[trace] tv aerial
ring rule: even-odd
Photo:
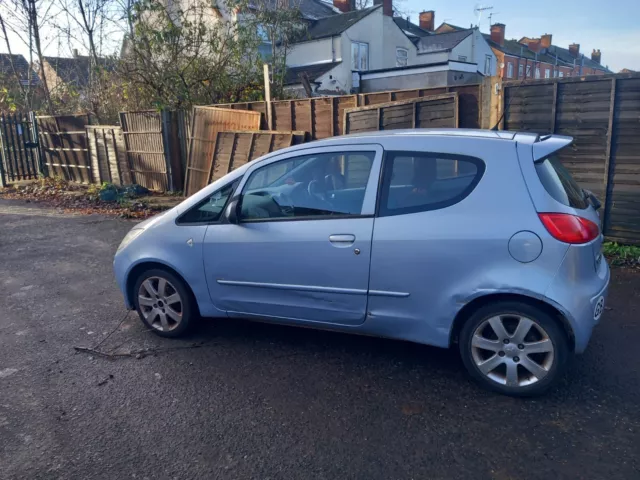
[[[477,25],[479,28],[482,18],[483,12],[492,10],[494,6],[488,6],[480,4],[476,4],[474,8],[474,12],[477,18]]]

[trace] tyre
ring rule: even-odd
[[[135,283],[134,292],[134,303],[141,320],[147,327],[159,336],[175,338],[185,334],[195,322],[196,311],[194,298],[184,281],[168,271],[161,269],[151,269],[142,273]]]
[[[566,334],[558,322],[543,310],[527,303],[511,301],[489,304],[479,308],[465,323],[460,333],[459,346],[463,362],[472,377],[485,388],[510,396],[534,396],[542,394],[562,376],[570,354],[570,347]]]

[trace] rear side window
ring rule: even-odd
[[[540,162],[535,163],[536,170],[542,184],[551,197],[564,205],[578,209],[585,209],[589,206],[586,197],[583,191],[560,161],[557,156],[553,155]]]
[[[481,178],[485,168],[484,163],[476,158],[464,156],[418,152],[387,152],[384,164],[384,174],[379,203],[379,216],[398,215],[445,208],[461,201],[471,193]]]

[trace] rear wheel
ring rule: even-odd
[[[559,379],[563,372],[570,353],[570,348],[565,333],[555,320],[543,310],[529,304],[520,302],[500,302],[486,305],[477,310],[464,325],[460,335],[459,347],[464,364],[471,375],[478,383],[490,389],[507,395],[518,396],[534,396],[543,393]]]
[[[137,312],[145,325],[155,333],[164,337],[177,337],[183,335],[191,326],[194,321],[194,308],[192,296],[183,281],[171,273],[161,269],[153,269],[143,272],[136,282],[134,289],[134,300]]]

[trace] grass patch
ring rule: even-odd
[[[615,242],[605,242],[603,245],[603,252],[612,265],[625,266],[629,266],[640,267],[640,246],[630,245],[622,245]]]

